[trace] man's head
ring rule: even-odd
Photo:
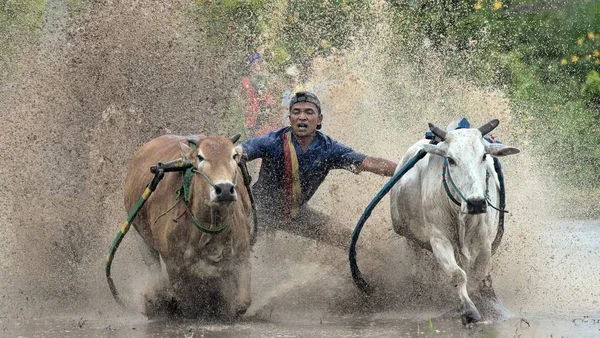
[[[320,102],[315,94],[308,92],[297,92],[292,98],[290,102],[290,113],[289,117],[291,126],[293,131],[296,136],[307,136],[313,134],[316,130],[321,128],[322,116]]]
[[[248,61],[247,66],[250,73],[255,73],[261,70],[262,64],[264,61],[262,57],[259,53],[253,53],[248,57]]]

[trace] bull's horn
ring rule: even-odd
[[[438,127],[431,123],[428,124],[430,129],[433,133],[436,136],[442,140],[444,140],[446,136],[447,132]]]
[[[484,136],[496,128],[499,124],[499,120],[498,119],[494,119],[479,127],[478,129],[481,133],[483,137]]]
[[[230,138],[233,144],[234,144],[238,141],[241,136],[241,134],[237,134],[235,135]]]

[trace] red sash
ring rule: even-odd
[[[283,176],[284,192],[284,212],[287,220],[290,220],[296,217],[298,213],[302,196],[301,192],[299,168],[298,159],[292,139],[291,130],[282,135],[284,162],[284,172]]]

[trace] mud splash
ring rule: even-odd
[[[0,295],[2,302],[0,317],[23,320],[60,315],[105,318],[120,316],[140,321],[139,315],[117,311],[104,280],[104,255],[126,213],[122,206],[122,186],[126,165],[141,144],[161,134],[220,133],[223,129],[220,120],[231,118],[226,110],[238,91],[243,54],[232,46],[205,49],[205,36],[180,22],[187,3],[160,5],[149,1],[96,3],[80,21],[72,22],[55,5],[57,26],[42,33],[44,43],[24,50],[18,61],[14,77],[0,86],[1,123],[0,208]],[[563,202],[539,168],[526,131],[512,115],[509,103],[500,91],[477,88],[464,78],[447,76],[436,60],[436,53],[426,48],[406,52],[406,62],[397,63],[386,49],[399,49],[383,19],[376,31],[357,35],[355,47],[314,62],[311,81],[318,83],[324,114],[324,131],[340,141],[367,154],[398,160],[409,145],[422,138],[428,121],[443,126],[464,115],[475,125],[496,117],[502,121],[496,133],[501,140],[521,148],[522,154],[505,161],[508,196],[507,230],[493,267],[497,295],[515,316],[561,312],[583,314],[597,309],[598,274],[585,268],[588,253],[579,251],[577,244],[587,239],[585,230],[553,223],[555,206]],[[253,303],[247,317],[270,322],[305,316],[312,318],[392,311],[417,313],[420,320],[452,308],[454,298],[447,292],[439,292],[441,282],[422,283],[423,280],[442,280],[431,257],[418,260],[405,241],[392,233],[387,197],[370,217],[359,244],[359,263],[363,272],[382,292],[367,301],[351,282],[346,252],[282,233],[261,237],[253,252]],[[338,171],[331,174],[312,201],[312,205],[329,214],[343,226],[351,229],[367,204],[387,180],[382,177]],[[126,237],[115,260],[113,277],[124,294],[134,302],[148,280],[132,239]],[[550,235],[562,229],[571,236],[559,238]]]

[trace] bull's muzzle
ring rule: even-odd
[[[214,185],[215,198],[215,202],[219,202],[234,201],[238,198],[237,197],[234,184],[230,183],[219,183]]]
[[[467,210],[468,214],[481,214],[486,212],[487,210],[487,201],[484,199],[468,199],[467,202]]]

